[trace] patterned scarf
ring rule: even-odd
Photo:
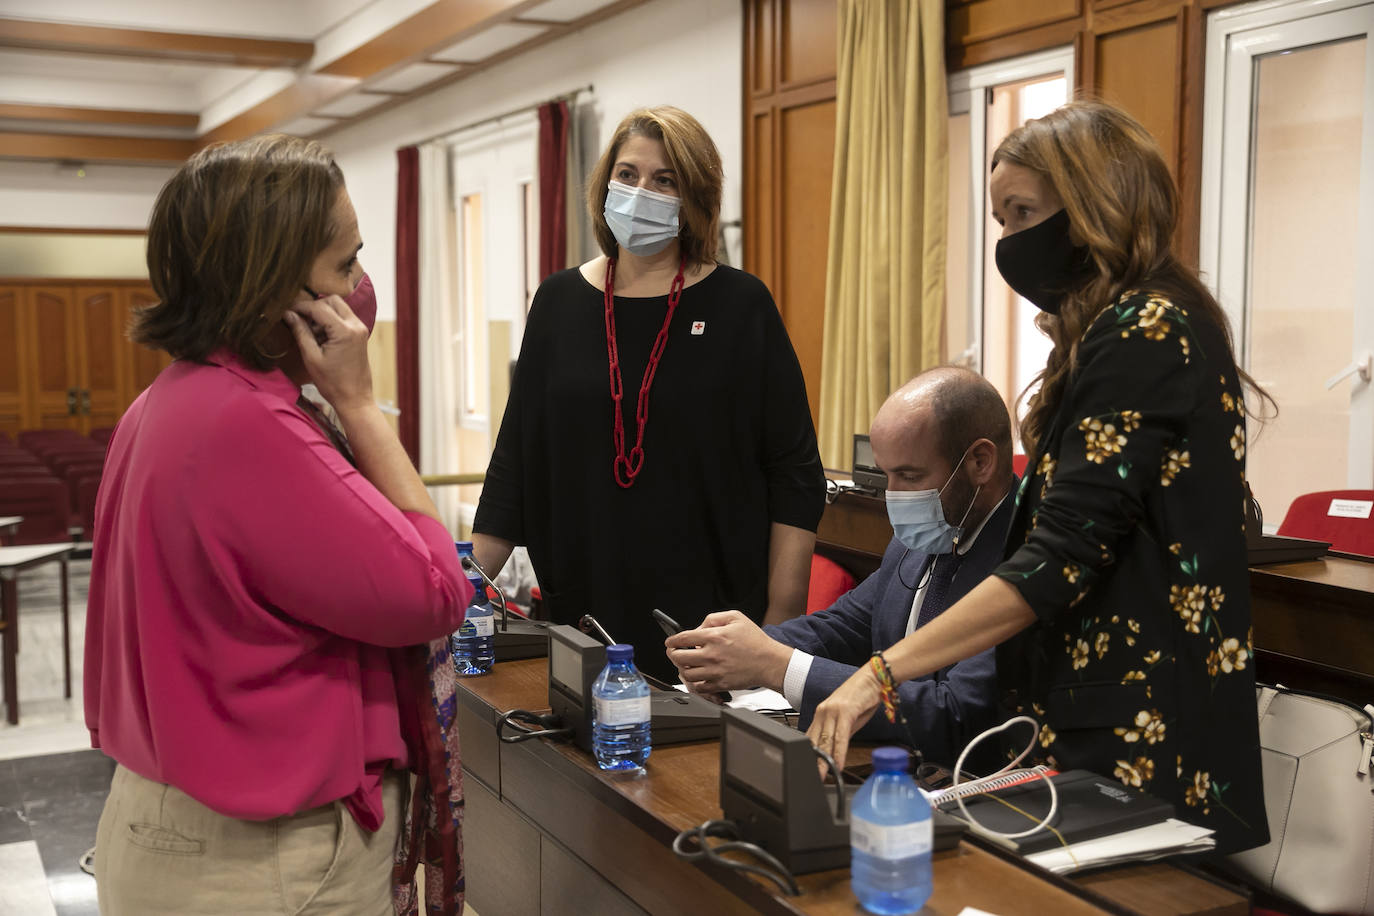
[[[415,776],[394,860],[392,896],[396,916],[419,916],[419,897],[415,880],[416,864],[425,864],[425,912],[442,916],[461,916],[464,908],[465,880],[462,858],[462,823],[465,811],[462,781],[460,748],[456,720],[456,675],[447,637],[418,646],[394,649],[389,652],[396,688],[401,726]],[[350,462],[356,464],[345,436],[321,405],[302,394],[297,403]]]
[[[456,676],[447,637],[418,646],[392,650],[392,660],[401,704],[401,721],[416,778],[393,868],[393,900],[396,916],[419,916],[415,879],[416,862],[424,862],[426,913],[444,916],[461,916],[464,907],[465,879],[462,858],[462,824],[464,813],[460,751],[456,721]],[[407,704],[407,697],[419,701]]]

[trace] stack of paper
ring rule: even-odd
[[[1205,852],[1215,847],[1212,830],[1171,818],[1159,823],[1071,844],[1067,847],[1059,846],[1025,856],[1028,860],[1059,875],[1093,867],[1099,867],[1130,861],[1147,861],[1177,854]]]

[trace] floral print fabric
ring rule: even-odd
[[[1217,830],[1218,851],[1235,852],[1267,841],[1260,775],[1244,522],[1245,414],[1239,379],[1223,332],[1163,295],[1131,290],[1100,314],[1079,343],[1078,367],[1023,479],[1005,561],[994,573],[1018,589],[1040,621],[998,650],[998,669],[1007,711],[1034,715],[1041,723],[1039,753],[1060,767],[1088,768],[1173,802],[1179,817]]]

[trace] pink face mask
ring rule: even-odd
[[[377,312],[377,302],[374,288],[369,276],[365,273],[353,292],[344,300],[367,328],[370,335],[375,325]]]

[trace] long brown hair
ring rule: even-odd
[[[1142,125],[1120,109],[1098,100],[1076,100],[1015,130],[996,148],[991,169],[1005,161],[1036,171],[1053,187],[1067,211],[1074,242],[1087,247],[1092,265],[1087,279],[1066,294],[1057,315],[1041,312],[1035,323],[1054,343],[1045,368],[1026,389],[1041,383],[1019,428],[1023,446],[1033,452],[1077,367],[1077,351],[1081,337],[1102,309],[1133,288],[1147,289],[1188,303],[1189,312],[1218,326],[1234,355],[1230,328],[1224,312],[1194,271],[1179,261],[1173,247],[1179,207],[1178,191],[1154,139]],[[1273,400],[1238,366],[1243,381],[1272,407]]]
[[[587,179],[586,202],[595,237],[601,250],[609,257],[616,257],[618,248],[615,236],[605,221],[604,209],[608,188],[620,148],[631,136],[642,136],[661,141],[664,145],[668,163],[677,176],[681,207],[679,242],[689,264],[714,264],[717,251],[723,179],[721,159],[718,149],[701,124],[687,112],[671,105],[636,110],[624,118],[617,127],[610,142]]]
[[[160,302],[137,313],[130,334],[135,341],[165,350],[175,357],[203,361],[219,347],[230,349],[248,365],[263,372],[276,364],[274,355],[264,352],[265,343],[308,278],[313,261],[331,242],[337,230],[333,212],[344,184],[342,173],[327,148],[314,141],[276,134],[208,147],[186,161],[160,191],[150,219],[147,246],[149,277]]]

